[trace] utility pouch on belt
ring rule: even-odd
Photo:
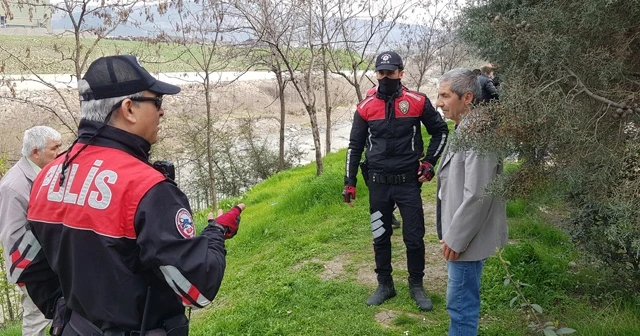
[[[166,320],[165,319],[164,326],[164,330],[166,330],[166,336],[187,336],[189,331],[189,321],[186,316],[181,314]]]
[[[366,160],[362,162],[361,161],[360,166],[363,177],[364,182],[368,187],[369,181],[369,168],[368,163]]]
[[[61,336],[65,326],[68,322],[71,314],[67,314],[68,311],[66,307],[66,300],[62,296],[57,299],[54,313],[50,330],[50,336]]]

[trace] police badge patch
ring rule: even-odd
[[[180,234],[185,238],[191,238],[195,237],[196,232],[193,220],[191,214],[186,208],[182,208],[178,210],[175,218],[176,226]]]
[[[405,100],[404,100],[399,103],[399,108],[402,114],[407,114],[409,109],[409,102]]]

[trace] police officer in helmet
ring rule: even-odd
[[[163,96],[177,94],[181,88],[155,79],[142,67],[133,55],[101,57],[93,62],[78,85],[81,101],[81,119],[78,130],[78,137],[70,149],[44,168],[34,182],[27,217],[30,229],[12,248],[13,262],[10,276],[23,283],[39,309],[49,318],[56,317],[62,320],[62,326],[54,326],[53,332],[65,335],[135,335],[139,334],[180,336],[188,334],[188,320],[185,314],[185,307],[201,308],[211,303],[221,284],[226,266],[224,241],[236,235],[244,204],[240,204],[224,214],[220,211],[216,220],[209,214],[209,224],[201,233],[197,234],[188,200],[173,181],[149,163],[149,150],[157,140],[160,118],[164,115]]]

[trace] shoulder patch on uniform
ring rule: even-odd
[[[415,100],[420,101],[422,100],[422,96],[418,94],[411,92],[406,92],[405,94],[409,97],[413,98]]]
[[[179,233],[185,238],[192,238],[196,236],[196,231],[192,217],[191,213],[185,208],[182,208],[177,211],[175,218],[175,222]]]
[[[367,98],[361,102],[358,106],[359,110],[360,109],[364,108],[365,105],[374,99],[374,98],[375,97],[371,96]]]

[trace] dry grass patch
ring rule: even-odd
[[[350,257],[345,254],[341,254],[328,261],[324,261],[316,258],[310,260],[306,260],[292,267],[293,270],[297,271],[301,269],[306,265],[310,263],[319,264],[323,266],[323,271],[319,273],[319,278],[323,280],[330,280],[338,278],[345,274],[345,265],[349,263]]]

